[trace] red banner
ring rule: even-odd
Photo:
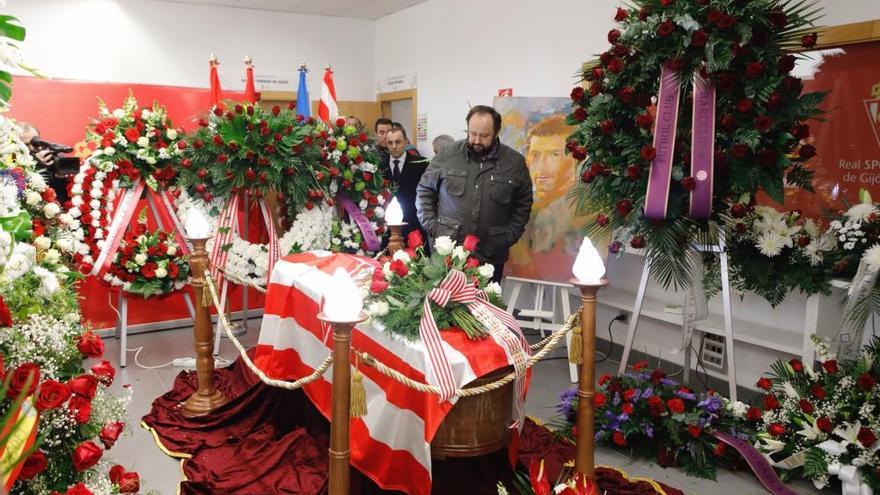
[[[16,120],[30,122],[40,129],[42,139],[72,146],[85,139],[85,129],[98,114],[98,98],[102,98],[110,109],[118,108],[131,90],[141,105],[150,105],[154,100],[167,107],[169,117],[174,125],[189,130],[196,126],[196,119],[212,106],[210,89],[136,84],[40,79],[33,77],[15,76],[10,116]],[[116,314],[109,304],[110,298],[109,289],[93,276],[81,284],[80,292],[83,318],[98,329],[115,326]],[[129,324],[149,323],[189,317],[182,296],[176,295],[163,300],[157,305],[155,301],[132,298],[129,303]],[[248,239],[256,241],[260,236],[259,208],[252,209]],[[232,310],[237,312],[242,306],[241,289],[234,286],[229,299]],[[249,307],[263,308],[264,297],[251,289],[249,296]],[[224,92],[224,98],[243,100],[243,92]],[[138,212],[147,204],[143,200],[137,207]],[[149,217],[149,228],[154,229],[156,224]],[[114,306],[118,303],[114,294],[112,298]]]
[[[824,210],[843,208],[845,201],[851,204],[858,202],[859,189],[867,189],[875,200],[880,199],[880,64],[880,41],[875,41],[808,53],[812,60],[799,61],[795,73],[804,80],[804,92],[831,90],[821,107],[826,113],[820,117],[824,121],[810,121],[811,136],[806,140],[817,148],[818,155],[808,162],[808,168],[814,172],[815,194],[787,187],[785,191],[785,209],[799,209],[805,214],[812,217],[822,216]],[[763,204],[775,204],[762,194],[759,199]]]

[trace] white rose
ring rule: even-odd
[[[144,265],[147,259],[147,255],[140,253],[142,254],[137,254],[134,259],[136,263],[140,266]]]
[[[376,301],[369,304],[366,309],[366,312],[372,316],[377,317],[383,316],[388,314],[390,308],[386,302],[382,301]]]
[[[383,266],[383,273],[386,279],[390,279],[393,274],[393,273],[390,268],[390,262],[385,262]],[[334,238],[334,241],[338,241],[338,239]]]
[[[44,215],[48,218],[52,218],[60,212],[60,208],[56,202],[46,204],[43,208]]]
[[[403,261],[404,263],[408,263],[412,260],[411,259],[410,255],[404,250],[401,249],[397,251],[394,254],[392,259],[396,261],[399,260]]]
[[[104,147],[103,153],[108,156],[111,156],[115,154],[115,149],[112,147],[106,147],[105,149]]]
[[[173,244],[169,244],[167,250],[167,254],[171,256],[175,256],[177,251],[177,247]]]
[[[145,148],[149,146],[149,140],[146,136],[142,136],[137,139],[137,145],[142,148]]]
[[[156,277],[159,278],[164,278],[168,275],[166,268],[161,267],[156,269]]]
[[[54,264],[58,264],[60,262],[61,256],[60,252],[55,249],[49,249],[45,255],[45,260],[50,263]]]
[[[445,256],[451,254],[455,246],[455,242],[448,236],[442,236],[435,239],[434,245],[435,252],[441,256]]]
[[[177,138],[178,136],[178,132],[174,129],[170,129],[166,132],[166,137],[167,135],[168,139],[173,140]]]
[[[125,116],[125,111],[122,109],[116,108],[112,113],[115,118],[120,119],[124,118]]]
[[[467,250],[465,250],[463,246],[456,246],[453,250],[452,256],[456,259],[462,261],[466,261],[468,254]]]
[[[494,266],[490,264],[482,264],[478,269],[479,274],[483,277],[487,278],[491,278],[494,274]]]
[[[51,248],[51,241],[48,237],[44,236],[38,236],[34,241],[34,245],[38,248],[44,250]]]
[[[35,191],[29,190],[26,193],[26,203],[31,206],[37,205],[42,199],[41,195]]]
[[[502,290],[501,285],[496,282],[492,282],[486,285],[485,292],[492,294],[494,294],[500,297],[502,294]]]

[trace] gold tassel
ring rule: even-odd
[[[201,303],[202,307],[210,308],[212,304],[212,299],[208,285],[206,281],[202,288],[202,292]]]
[[[351,384],[350,417],[361,417],[365,416],[367,412],[366,405],[365,389],[363,383],[363,376],[359,370],[356,367],[352,375]]]
[[[582,350],[583,346],[582,341],[582,334],[580,325],[573,327],[571,339],[569,346],[569,362],[573,364],[582,364],[583,362]]]

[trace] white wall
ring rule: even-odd
[[[208,58],[213,51],[219,57],[221,82],[224,89],[243,90],[244,58],[247,53],[253,57],[257,73],[283,74],[294,78],[300,62],[305,61],[312,70],[309,80],[310,97],[314,100],[320,97],[320,80],[324,64],[333,64],[337,96],[341,100],[375,100],[375,88],[373,77],[373,21],[147,0],[9,0],[3,11],[18,17],[27,29],[27,37],[22,49],[24,60],[50,77],[86,80],[200,87],[208,87]],[[296,91],[296,79],[287,90]]]
[[[575,82],[574,75],[579,65],[607,47],[606,33],[614,26],[612,18],[620,0],[554,0],[542,2],[530,0],[478,1],[464,0],[431,0],[376,21],[375,72],[377,83],[392,75],[417,75],[418,111],[428,115],[429,142],[419,144],[423,153],[430,153],[430,139],[446,132],[457,138],[464,137],[464,117],[470,104],[491,104],[499,88],[513,88],[515,96],[566,96]],[[880,0],[819,0],[826,9],[825,26],[880,18]]]

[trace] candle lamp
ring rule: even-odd
[[[363,303],[360,292],[348,273],[343,268],[337,268],[325,293],[323,311],[317,315],[321,321],[331,326],[333,335],[333,358],[332,393],[329,459],[329,495],[348,495],[350,486],[350,469],[349,465],[350,453],[349,434],[351,391],[351,377],[350,360],[351,338],[353,327],[367,318],[363,311]]]
[[[597,292],[609,283],[604,277],[605,269],[601,257],[589,238],[585,237],[572,270],[574,277],[571,282],[581,291],[581,309],[580,328],[582,343],[578,387],[577,429],[575,467],[577,471],[593,480],[595,472],[595,453],[594,436],[595,414],[594,400],[595,390],[595,344],[596,334],[595,327]]]
[[[195,313],[194,334],[198,388],[183,404],[182,413],[186,418],[206,415],[226,403],[228,399],[214,387],[213,374],[214,370],[213,345],[213,331],[209,308],[197,303],[194,308]],[[209,290],[206,284],[205,274],[209,262],[205,244],[210,237],[210,228],[207,220],[199,210],[193,209],[189,213],[185,227],[186,234],[193,246],[193,251],[190,256],[191,283],[194,294],[194,301],[202,301],[203,292]]]
[[[393,256],[397,251],[404,248],[405,244],[402,232],[407,223],[403,221],[403,215],[402,210],[396,197],[394,197],[389,204],[385,212],[385,217],[386,225],[389,227],[390,233],[389,241],[387,246],[388,254]]]

